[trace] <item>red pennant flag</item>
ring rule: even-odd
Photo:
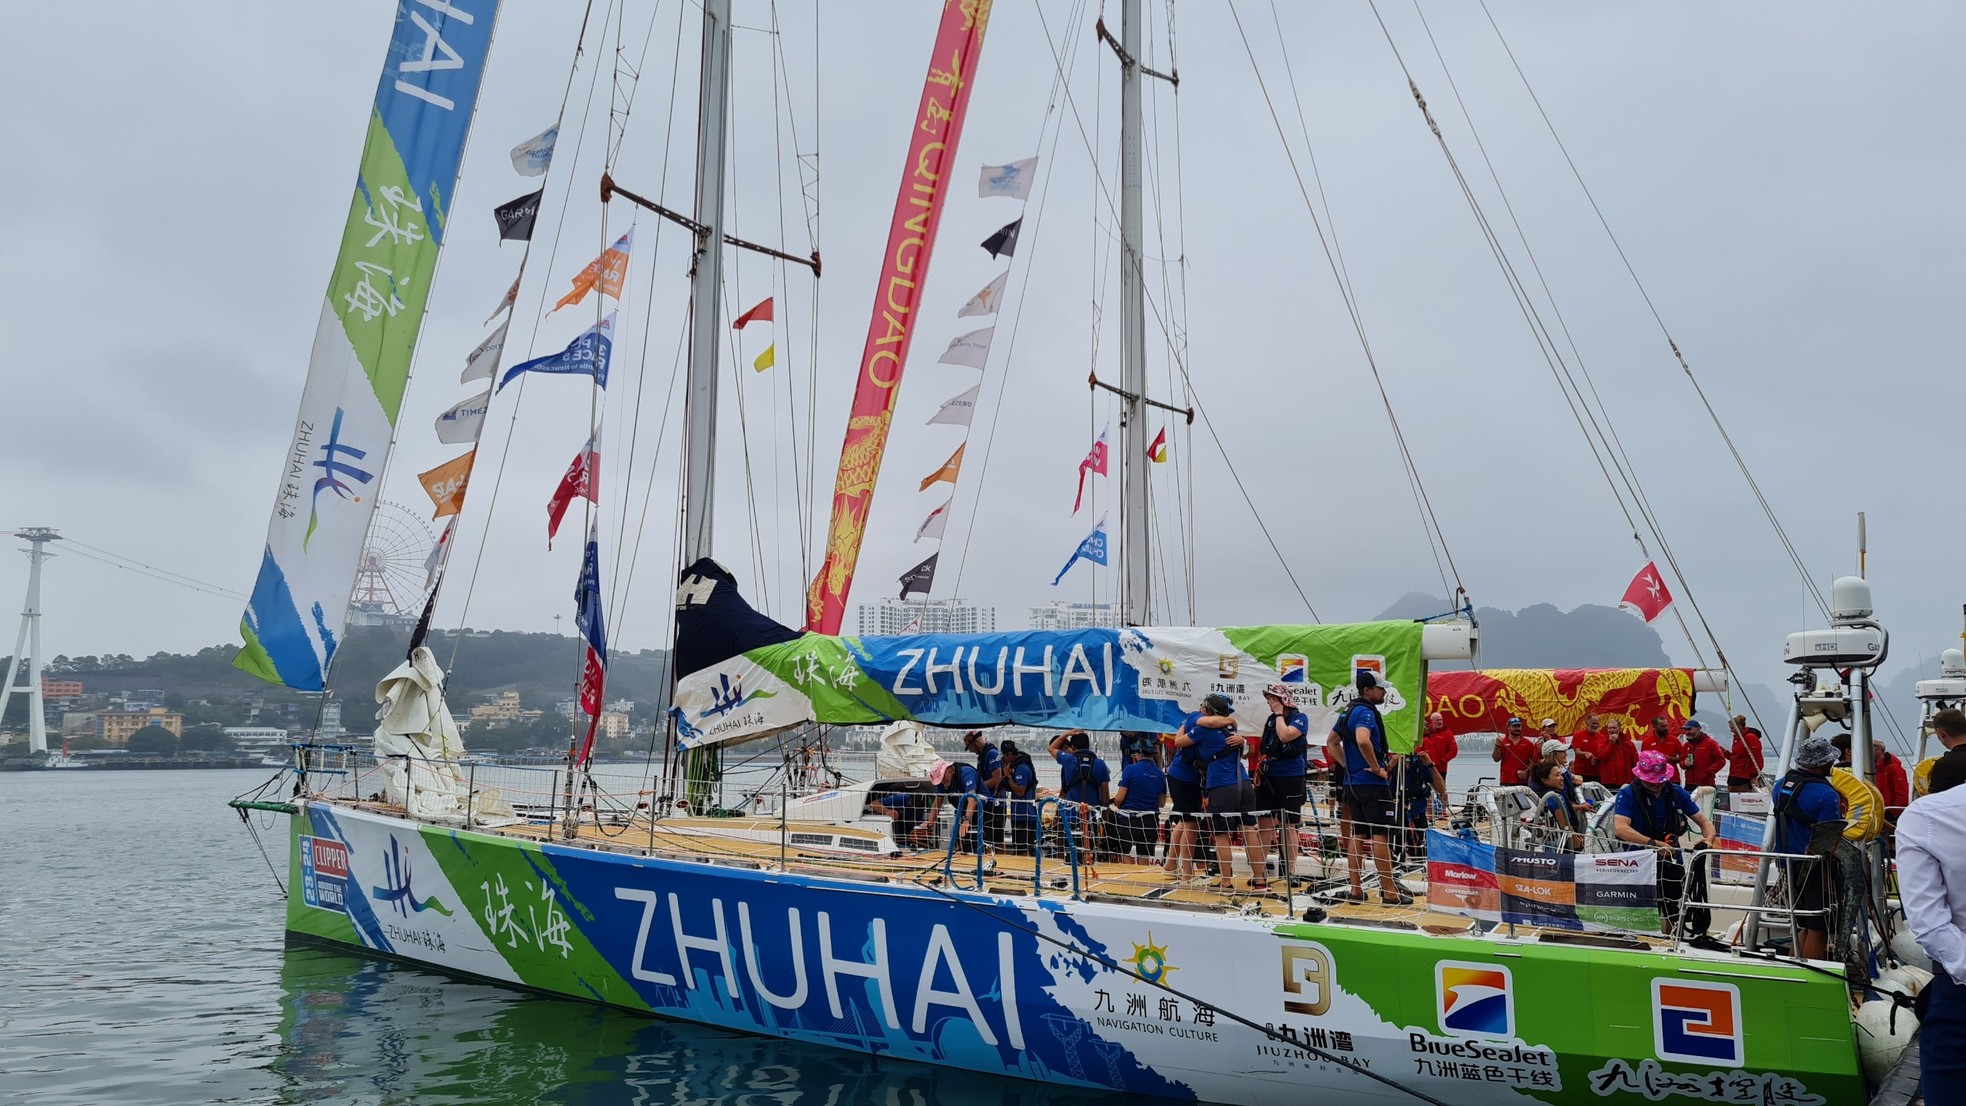
[[[1654,562],[1649,562],[1636,575],[1624,593],[1619,606],[1637,615],[1649,624],[1671,605],[1673,597],[1664,584]]]
[[[1077,513],[1082,504],[1085,479],[1088,472],[1103,475],[1108,471],[1107,462],[1108,454],[1107,431],[1103,429],[1079,467],[1078,493],[1075,499],[1073,514]]]
[[[1167,459],[1166,430],[1164,426],[1157,434],[1148,448],[1147,453],[1148,459],[1154,463],[1164,463]]]
[[[591,440],[572,461],[548,504],[548,518],[549,550],[566,511],[574,499],[583,498],[598,504],[598,444]]]
[[[742,329],[753,321],[768,322],[774,321],[774,301],[772,297],[767,298],[742,314],[732,324],[734,329]]]

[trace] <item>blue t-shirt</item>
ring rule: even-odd
[[[951,764],[952,772],[937,789],[941,794],[949,795],[982,793],[980,778],[974,766],[967,764]]]
[[[979,776],[983,783],[981,790],[985,795],[995,795],[999,792],[987,786],[987,780],[1002,768],[1002,756],[997,746],[985,743],[978,755],[979,764],[978,768]]]
[[[1150,760],[1142,759],[1128,764],[1122,771],[1119,785],[1127,792],[1120,809],[1131,812],[1150,812],[1158,810],[1166,790],[1165,776],[1162,770]]]
[[[1273,716],[1266,722],[1263,737],[1264,758],[1263,770],[1266,777],[1301,777],[1305,775],[1308,746],[1308,717],[1303,711],[1293,711],[1282,716],[1284,723],[1298,730],[1301,734],[1294,740],[1284,743],[1275,733],[1277,716]]]
[[[1247,777],[1240,748],[1228,745],[1227,737],[1230,731],[1199,727],[1190,731],[1196,758],[1203,768],[1203,785],[1210,789],[1235,785]]]
[[[1202,780],[1200,756],[1195,746],[1175,748],[1165,773],[1168,778],[1188,783],[1200,784]],[[1199,742],[1205,734],[1219,734],[1227,732],[1200,727],[1201,712],[1197,711],[1188,713],[1181,725],[1192,740]]]
[[[1785,796],[1794,795],[1794,810],[1779,813],[1777,851],[1794,854],[1805,853],[1816,822],[1841,820],[1844,816],[1839,793],[1826,776],[1803,779],[1798,777],[1782,779],[1775,789],[1773,800],[1779,812]]]
[[[1008,772],[1005,778],[1007,783],[1014,782],[1023,793],[1021,797],[1013,794],[1007,785],[1003,790],[1004,799],[1009,800],[1009,818],[1019,822],[1035,822],[1038,816],[1035,772],[1029,761],[1020,759],[1017,765]]]
[[[1383,769],[1389,765],[1389,751],[1382,718],[1378,709],[1360,699],[1349,707],[1340,728],[1341,747],[1344,751],[1348,786],[1385,786],[1388,781],[1369,771],[1364,758],[1357,749],[1356,732],[1360,726],[1368,728],[1377,763]]]
[[[1699,813],[1699,806],[1682,786],[1667,782],[1656,796],[1646,791],[1641,783],[1634,782],[1621,787],[1614,801],[1614,813],[1628,818],[1633,828],[1657,840],[1675,832],[1673,811],[1677,810],[1689,819]]]
[[[1060,798],[1067,802],[1080,802],[1094,804],[1099,802],[1099,785],[1110,783],[1110,772],[1105,762],[1088,750],[1083,755],[1089,762],[1090,779],[1081,780],[1081,754],[1062,750],[1055,755],[1061,769]]]

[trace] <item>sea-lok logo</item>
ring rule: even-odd
[[[1515,1036],[1511,972],[1507,967],[1494,964],[1441,961],[1436,966],[1437,996],[1440,1029],[1443,1033],[1457,1036],[1507,1039]]]
[[[303,835],[298,839],[301,864],[301,889],[304,903],[311,907],[338,912],[345,912],[347,880],[349,875],[348,848],[342,841]]]
[[[1731,984],[1690,982],[1656,977],[1652,983],[1655,1053],[1662,1060],[1701,1064],[1739,1065],[1744,1061],[1739,990]]]
[[[1305,946],[1286,945],[1281,948],[1282,986],[1286,996],[1283,1005],[1286,1012],[1317,1017],[1329,1011],[1335,982],[1331,953],[1321,945],[1312,944]]]

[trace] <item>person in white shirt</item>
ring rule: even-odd
[[[1957,786],[1913,800],[1900,819],[1897,844],[1900,893],[1907,924],[1933,962],[1934,977],[1929,986],[1929,1003],[1920,1032],[1921,1087],[1926,1106],[1966,1106],[1966,786]]]

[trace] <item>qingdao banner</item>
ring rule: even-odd
[[[321,690],[338,642],[357,566],[386,463],[490,45],[499,0],[400,0],[364,143],[350,209],[314,339],[300,411],[285,455],[262,563],[241,627],[243,643],[234,664],[268,681],[303,690]]]

